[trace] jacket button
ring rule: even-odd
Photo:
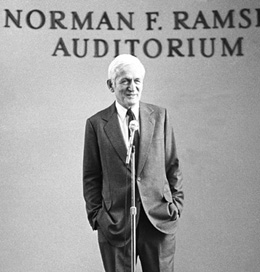
[[[137,179],[137,182],[140,182],[141,180],[141,178],[139,176]]]

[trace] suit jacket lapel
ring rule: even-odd
[[[138,175],[140,174],[144,166],[145,162],[147,158],[154,131],[155,121],[152,117],[153,109],[152,109],[144,103],[140,102],[140,114],[139,118],[140,126],[140,143],[139,152]],[[109,110],[109,114],[104,115],[103,118],[108,123],[104,126],[104,130],[109,140],[119,156],[122,161],[126,162],[127,150],[123,137],[118,119],[115,103],[110,106]],[[129,168],[130,170],[130,165]]]
[[[138,175],[140,174],[143,168],[148,155],[149,150],[151,142],[152,142],[152,138],[154,131],[155,121],[152,117],[151,115],[153,111],[150,107],[143,103],[140,103],[140,117],[139,115],[140,121],[140,147],[139,154]]]
[[[112,104],[109,109],[110,109],[109,114],[105,116],[103,116],[103,119],[107,121],[107,123],[104,127],[104,130],[106,134],[112,145],[124,163],[126,160],[127,151],[126,146],[123,137],[118,119],[117,113],[116,109],[115,104]]]

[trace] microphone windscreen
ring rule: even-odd
[[[132,120],[129,124],[129,128],[131,131],[135,131],[139,129],[139,124],[137,120]]]

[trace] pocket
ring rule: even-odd
[[[167,184],[164,188],[164,199],[165,199],[167,203],[167,207],[168,215],[170,216],[171,220],[176,220],[177,215],[177,211],[175,206],[173,202],[172,195],[168,185]]]

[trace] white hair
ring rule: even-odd
[[[145,69],[143,65],[140,60],[136,57],[132,55],[128,54],[122,54],[118,56],[117,56],[110,64],[108,68],[108,79],[112,81],[115,80],[117,73],[124,67],[130,65],[136,65],[142,72],[144,77],[145,73]]]

